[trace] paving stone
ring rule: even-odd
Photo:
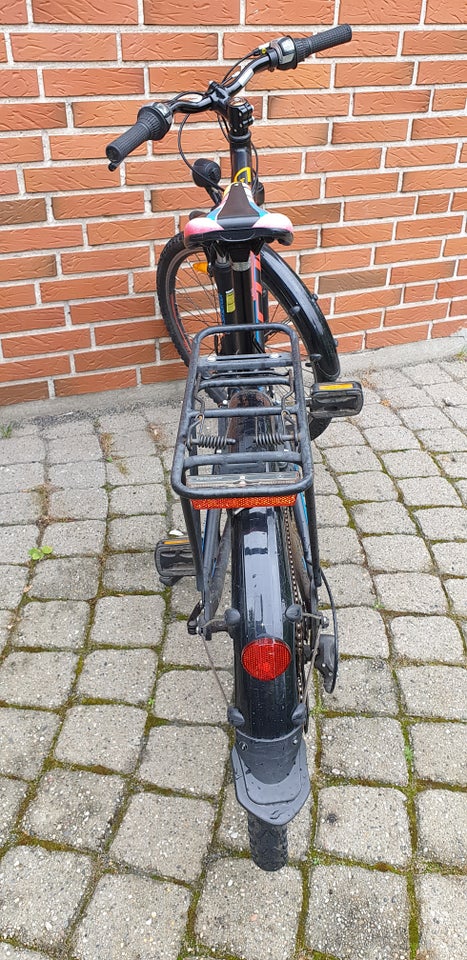
[[[157,685],[154,711],[157,717],[173,720],[179,720],[202,723],[226,723],[226,704],[221,694],[215,678],[211,671],[174,670],[164,673],[160,678]],[[218,671],[218,676],[229,700],[232,685],[232,675],[226,671]]]
[[[108,498],[105,489],[97,488],[79,488],[53,491],[50,495],[49,502],[49,514],[51,518],[73,520],[105,520],[108,512]]]
[[[116,838],[110,847],[110,856],[150,873],[157,873],[189,882],[196,880],[201,871],[203,858],[206,854],[214,821],[214,808],[208,801],[141,793],[133,797]]]
[[[112,431],[111,456],[114,452],[120,457],[140,457],[159,453],[158,452],[156,445],[145,424],[143,429],[137,429],[123,433],[121,432]]]
[[[158,515],[142,516],[120,517],[109,522],[109,545],[111,550],[125,550],[129,549],[140,550],[154,549],[157,542],[165,534],[166,526],[164,517]]]
[[[416,805],[418,825],[418,852],[420,857],[424,859],[450,865],[459,868],[464,868],[467,860],[467,838],[465,827],[467,820],[467,794],[458,791],[437,789],[431,789],[419,793],[416,798]]]
[[[80,437],[89,434],[94,435],[94,425],[93,420],[85,416],[73,418],[71,415],[66,414],[61,417],[56,417],[48,426],[44,427],[42,432],[44,437],[49,440],[73,437]]]
[[[334,565],[329,572],[329,584],[337,607],[346,606],[371,604],[374,600],[374,592],[370,577],[367,571],[359,566],[350,564]],[[322,594],[326,596],[323,589]]]
[[[219,842],[225,846],[234,850],[249,851],[248,824],[246,811],[240,806],[236,798],[233,784],[228,784],[225,795],[222,819],[217,835]],[[311,794],[298,814],[288,825],[288,851],[289,861],[306,860],[310,842],[311,826],[311,810],[312,802]]]
[[[105,589],[111,591],[129,593],[141,593],[141,591],[157,591],[162,589],[155,569],[153,553],[125,553],[116,555],[110,555],[106,561],[103,582]]]
[[[411,381],[401,369],[387,369],[374,370],[365,375],[365,380],[372,385],[374,389],[381,393],[389,389],[410,387]]]
[[[93,599],[97,591],[99,578],[99,567],[98,560],[90,557],[84,558],[70,558],[60,559],[48,558],[36,566],[31,589],[29,596],[47,599],[83,600]]]
[[[338,564],[349,563],[354,564],[363,562],[364,556],[356,532],[349,527],[340,527],[335,529],[331,527],[325,527],[320,529],[319,534],[319,545],[321,561],[328,564]]]
[[[374,534],[416,533],[416,528],[405,507],[402,503],[389,501],[384,503],[366,503],[357,505],[351,508],[351,512],[357,525],[363,533]]]
[[[0,708],[0,772],[7,775],[21,777],[27,779],[34,779],[40,771],[43,762],[48,753],[59,724],[59,718],[54,714],[41,711]]]
[[[415,516],[420,526],[425,537],[431,540],[467,540],[467,512],[464,508],[446,507],[439,507],[415,511]]]
[[[439,477],[419,478],[400,480],[399,484],[404,501],[411,506],[443,506],[458,505],[460,500],[453,485],[446,478]]]
[[[104,522],[96,520],[85,520],[83,521],[73,521],[62,523],[51,523],[47,528],[46,535],[47,541],[53,548],[54,556],[64,556],[98,554],[103,550],[106,526]]]
[[[362,410],[358,416],[358,426],[362,429],[370,427],[392,426],[400,426],[400,421],[398,417],[390,407],[382,403],[378,397],[378,402],[366,405],[365,402]]]
[[[97,603],[94,622],[91,633],[91,640],[94,645],[106,645],[128,647],[153,647],[160,644],[164,622],[165,604],[162,597],[156,596],[128,596],[110,597],[99,599]]]
[[[392,389],[387,388],[381,391],[384,397],[391,407],[397,410],[425,405],[430,402],[430,397],[422,388],[414,386],[405,386]]]
[[[48,444],[48,456],[51,464],[59,464],[84,461],[87,462],[103,460],[103,453],[98,438],[91,434],[83,433],[85,434],[78,434],[72,437],[51,439]]]
[[[41,462],[45,456],[45,447],[42,441],[38,437],[30,436],[25,437],[0,439],[0,464],[5,465],[13,464]]]
[[[14,947],[6,943],[0,943],[0,960],[51,960],[45,954]]]
[[[413,660],[424,661],[458,662],[463,656],[463,648],[462,639],[454,621],[446,617],[431,616],[413,617],[395,617],[391,622],[390,628],[396,653],[400,656]]]
[[[106,473],[108,482],[113,486],[122,486],[137,484],[149,484],[162,483],[164,479],[163,471],[159,456],[143,456],[141,457],[133,457],[106,464]]]
[[[318,495],[336,494],[339,492],[335,481],[324,465],[317,462],[314,466],[314,483],[315,493]]]
[[[167,497],[165,487],[161,484],[145,484],[132,486],[122,486],[112,489],[110,496],[110,513],[127,515],[165,513],[167,508]]]
[[[42,652],[27,653],[18,651],[8,654],[0,668],[0,699],[6,703],[51,708],[59,707],[67,700],[74,680],[77,663],[76,655],[66,652]]]
[[[381,660],[375,659],[350,659],[341,661],[337,682],[333,695],[325,695],[324,706],[326,710],[342,712],[354,711],[387,715],[397,713],[397,703],[393,680],[388,665]]]
[[[369,446],[361,445],[357,445],[354,447],[346,447],[334,449],[330,448],[326,449],[325,454],[326,460],[330,468],[339,474],[346,473],[359,473],[362,471],[381,471],[381,464]]]
[[[64,464],[60,464],[49,467],[49,479],[52,486],[60,488],[69,488],[74,489],[95,487],[96,488],[102,487],[105,483],[106,479],[104,464],[98,461]]]
[[[62,941],[86,891],[92,872],[92,865],[89,858],[80,854],[64,852],[49,852],[37,846],[31,847],[19,846],[8,851],[0,865],[0,879],[3,894],[0,903],[0,935],[12,939],[19,939],[25,946],[44,947],[57,947]]]
[[[260,872],[250,861],[238,859],[234,860],[223,860],[209,867],[197,914],[196,931],[200,940],[211,948],[237,954],[248,960],[287,960],[293,955],[301,905],[302,892],[301,875],[296,869],[286,867],[274,873]]]
[[[406,865],[411,855],[410,833],[404,794],[396,789],[347,785],[320,789],[318,804],[318,828],[315,843],[316,847],[334,855],[374,863],[387,863],[401,867]]]
[[[2,494],[0,501],[0,524],[22,524],[35,523],[39,518],[42,512],[41,498],[37,491],[25,492],[18,492],[7,494]]]
[[[14,465],[0,466],[0,494],[12,492],[26,492],[40,486],[44,483],[44,473],[45,469],[43,463],[32,463],[25,466],[24,464]]]
[[[365,436],[371,447],[376,451],[397,451],[404,450],[419,449],[420,445],[417,439],[410,430],[402,426],[391,428],[384,427],[372,428],[368,428],[364,430]]]
[[[414,407],[400,411],[400,416],[406,426],[411,430],[416,431],[426,429],[439,429],[450,428],[452,424],[448,417],[435,405],[428,406]]]
[[[169,724],[155,727],[150,731],[138,775],[139,779],[164,789],[175,790],[204,795],[216,795],[221,788],[228,751],[228,739],[224,731],[212,727],[194,726],[184,726]]]
[[[460,406],[448,405],[444,407],[444,408],[451,421],[451,425],[453,425],[464,431],[467,429],[467,405]]]
[[[467,452],[453,452],[453,453],[437,455],[436,459],[440,466],[448,476],[455,478],[467,478]]]
[[[447,591],[454,614],[463,616],[467,615],[467,584],[465,578],[458,579],[445,580],[444,585]]]
[[[390,478],[386,474],[373,471],[371,472],[363,472],[359,474],[343,474],[339,476],[339,483],[346,501],[384,501],[397,500],[398,494],[396,489]]]
[[[144,430],[147,425],[143,412],[132,412],[124,411],[119,413],[107,414],[99,417],[99,425],[100,433],[110,432],[111,434],[118,433],[122,434],[131,433]]]
[[[28,576],[28,567],[0,564],[0,609],[13,609],[18,605],[23,595],[24,588],[26,584]]]
[[[440,430],[423,430],[418,433],[419,438],[423,445],[428,451],[435,452],[464,451],[466,446],[466,438],[464,433],[453,427]]]
[[[187,631],[187,621],[177,621],[169,625],[167,636],[164,644],[163,657],[164,662],[183,665],[209,667],[210,665],[205,646],[200,636],[190,636]],[[212,660],[216,666],[227,668],[233,667],[233,646],[231,638],[225,633],[214,634],[208,646]]]
[[[348,514],[339,497],[332,495],[316,496],[316,509],[318,520],[318,527],[322,528],[326,526],[346,526],[349,521]]]
[[[458,481],[455,485],[458,492],[464,504],[467,504],[467,481]]]
[[[375,609],[364,607],[354,607],[350,608],[340,608],[337,615],[339,635],[339,648],[341,653],[354,656],[387,658],[389,654],[389,648],[384,623],[379,613]]]
[[[3,777],[0,777],[0,848],[9,840],[9,833],[17,816],[19,808],[27,792],[27,785],[21,782]]]
[[[462,384],[453,382],[447,375],[444,382],[437,384],[427,385],[426,391],[440,407],[447,406],[447,407],[456,406],[465,407],[467,404],[467,390]]]
[[[15,525],[11,526],[0,526],[0,555],[3,563],[10,564],[24,564],[29,563],[29,550],[37,545],[39,534],[39,528],[35,525]]]
[[[430,960],[465,960],[465,917],[467,913],[467,878],[458,876],[444,876],[437,874],[428,874],[417,879],[417,892],[420,905],[421,930],[420,948]]]
[[[321,436],[316,439],[316,446],[322,448],[348,446],[353,446],[362,443],[362,435],[354,424],[344,420],[333,420],[329,426]]]
[[[467,719],[467,677],[465,671],[459,667],[439,666],[408,666],[399,668],[398,676],[406,706],[407,713],[413,716],[438,717],[446,719]]]
[[[133,876],[112,876],[106,875],[99,882],[93,897],[78,928],[72,956],[80,960],[113,960],[122,957],[128,960],[174,960],[178,957],[191,895],[183,887]]]
[[[403,785],[407,784],[407,768],[404,752],[404,742],[400,725],[396,720],[387,718],[344,717],[340,718],[325,719],[323,727],[321,740],[322,748],[322,769],[331,775],[366,781],[380,781]]]
[[[172,587],[172,609],[174,613],[180,613],[187,617],[190,615],[196,604],[199,600],[200,596],[196,586],[196,580],[192,577],[185,577]]]
[[[11,625],[13,621],[13,616],[11,612],[7,610],[0,610],[0,653],[2,652],[7,643],[10,639],[11,629]]]
[[[30,602],[21,609],[21,619],[12,638],[14,646],[27,647],[73,649],[79,648],[84,642],[89,616],[89,607],[87,603],[80,601],[66,601]]]
[[[467,752],[465,748],[466,738],[465,727],[461,724],[436,722],[428,723],[421,722],[411,726],[410,731],[414,754],[413,762],[416,775],[421,779],[442,783],[450,783],[462,786],[467,786]]]
[[[138,759],[146,718],[145,712],[134,707],[117,705],[76,706],[68,711],[55,750],[55,755],[59,761],[94,767],[102,767],[124,773],[129,773],[133,771]]]
[[[409,906],[405,879],[398,875],[334,864],[313,869],[310,876],[310,899],[307,922],[307,939],[311,949],[338,957],[342,960],[405,960],[409,955]]]
[[[432,569],[432,559],[422,539],[411,535],[382,535],[378,536],[364,537],[362,541],[367,558],[369,566],[373,571],[377,570],[391,572],[402,571],[426,571]]]
[[[409,377],[416,383],[426,385],[449,382],[450,379],[447,371],[434,362],[426,362],[405,367],[405,374]]]
[[[81,849],[101,850],[111,829],[114,815],[124,796],[126,783],[117,776],[104,776],[84,771],[77,771],[55,768],[48,771],[41,780],[36,797],[29,806],[22,822],[22,829],[32,836]]]
[[[376,575],[374,579],[377,593],[384,608],[395,611],[433,614],[447,612],[447,605],[440,581],[437,577],[422,573],[413,573],[407,572],[399,574],[395,573]]]
[[[419,450],[412,450],[408,456],[406,452],[398,453],[389,453],[383,454],[382,458],[387,471],[393,476],[397,478],[422,477],[435,476],[439,474],[437,465],[430,455],[423,451]]]
[[[153,689],[158,659],[152,650],[120,650],[106,649],[92,652],[86,656],[76,692],[83,698],[118,701],[139,705],[145,704]]]

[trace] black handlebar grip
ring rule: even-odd
[[[349,42],[352,38],[352,30],[349,24],[342,24],[325,31],[324,31],[309,38],[310,46],[310,55],[329,48]]]
[[[134,150],[145,141],[162,139],[170,129],[171,121],[168,113],[162,111],[158,105],[141,107],[137,115],[137,122],[106,147],[106,155],[114,169]]]

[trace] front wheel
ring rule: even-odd
[[[270,872],[276,871],[287,865],[288,856],[287,825],[279,826],[268,824],[249,812],[248,817],[248,827],[251,857],[256,865],[262,870]]]

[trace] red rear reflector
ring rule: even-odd
[[[256,679],[266,681],[275,679],[285,671],[291,662],[291,653],[289,648],[283,641],[265,637],[254,640],[243,649],[241,658],[244,669]]]
[[[224,498],[192,499],[193,508],[198,510],[209,509],[235,509],[250,508],[258,506],[292,506],[295,502],[296,498],[296,494],[287,494],[287,495],[267,497],[230,497]]]

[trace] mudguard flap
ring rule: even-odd
[[[231,757],[237,801],[249,812],[266,822],[277,825],[284,825],[294,818],[305,802],[310,792],[310,782],[307,764],[305,742],[302,740],[290,770],[284,779],[278,782],[263,782],[255,776],[244,761],[236,745],[232,748]]]

